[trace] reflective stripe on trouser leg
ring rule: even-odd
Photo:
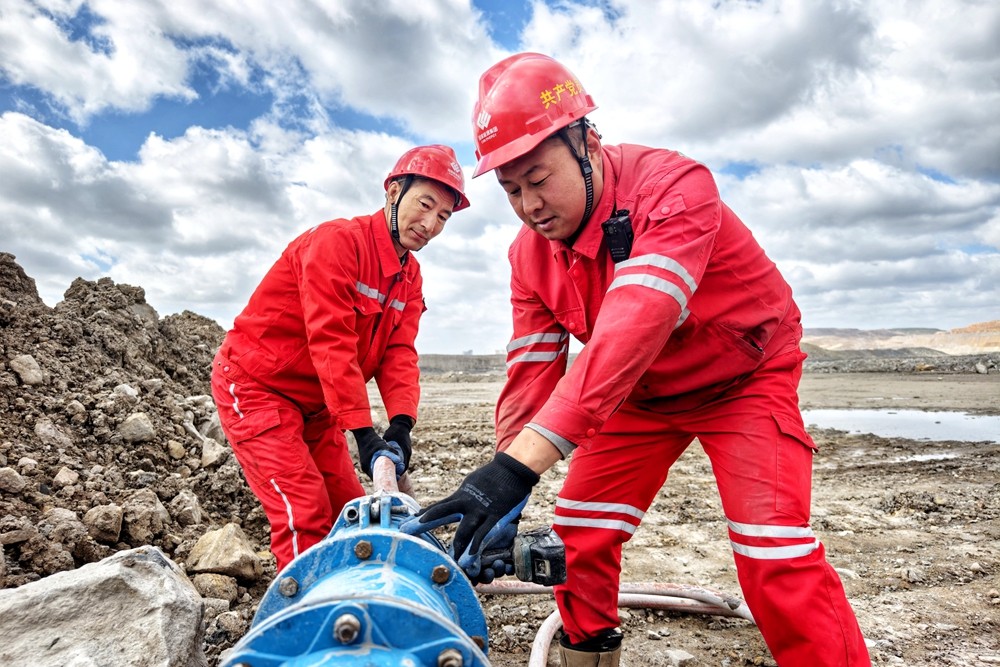
[[[604,430],[587,450],[578,447],[572,455],[568,474],[556,502],[554,528],[566,544],[567,582],[555,588],[555,595],[565,631],[573,642],[581,642],[619,624],[617,603],[620,576],[622,544],[630,539],[665,480],[669,468],[692,439],[688,436],[666,437],[659,419],[648,421],[643,414],[625,407],[609,420]]]
[[[357,479],[343,433],[311,419],[307,423],[295,405],[265,389],[237,369],[227,365],[224,373],[219,369],[213,369],[212,384],[213,396],[219,409],[220,422],[250,488],[260,501],[270,525],[271,549],[280,571],[298,554],[326,537],[334,519],[346,500],[363,495],[363,489]],[[247,428],[250,422],[259,422],[259,427]],[[239,405],[239,413],[231,406]]]
[[[765,368],[717,406],[686,416],[684,427],[696,433],[711,462],[729,527],[728,531],[742,593],[776,662],[783,667],[866,667],[871,664],[859,626],[837,575],[825,558],[825,550],[809,526],[813,444],[802,423],[797,404],[798,365],[793,359],[790,367]]]

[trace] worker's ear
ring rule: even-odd
[[[601,154],[601,143],[600,136],[595,128],[589,127],[586,135],[587,151],[588,156],[592,161],[599,158]]]
[[[401,187],[398,180],[392,180],[389,184],[386,190],[386,201],[390,203],[394,202],[398,194]]]

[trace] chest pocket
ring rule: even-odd
[[[355,306],[356,330],[358,334],[359,360],[363,368],[374,367],[384,351],[391,333],[399,325],[405,305],[404,289],[392,289],[388,295],[359,281],[357,287],[359,293],[358,300]]]

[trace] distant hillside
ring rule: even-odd
[[[848,350],[904,350],[914,348],[924,348],[951,355],[966,355],[1000,351],[1000,319],[949,330],[927,328],[900,328],[867,330],[846,328],[806,328],[803,343],[817,346],[829,351]]]

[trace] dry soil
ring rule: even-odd
[[[821,448],[815,459],[813,487],[813,526],[826,546],[828,558],[840,574],[870,646],[873,664],[920,666],[1000,664],[1000,446],[997,442],[939,442],[859,435],[812,428],[811,432]],[[623,582],[655,582],[691,585],[740,596],[723,517],[706,455],[696,443],[683,455],[637,533],[625,547]],[[500,386],[499,382],[444,382],[426,381],[413,473],[417,500],[425,505],[459,484],[462,476],[487,460],[492,449],[492,411]],[[1000,415],[1000,375],[853,374],[806,374],[800,387],[803,408],[908,408],[931,411],[957,410],[986,415]],[[671,665],[669,651],[683,651],[693,657],[688,666],[775,665],[753,624],[741,619],[633,609],[622,611],[622,626],[626,634],[622,663],[626,665]],[[555,607],[549,596],[483,595],[491,633],[490,660],[495,667],[526,665],[539,626]],[[546,525],[567,464],[561,463],[543,478],[526,513],[525,526]],[[558,665],[553,649],[548,664]]]

